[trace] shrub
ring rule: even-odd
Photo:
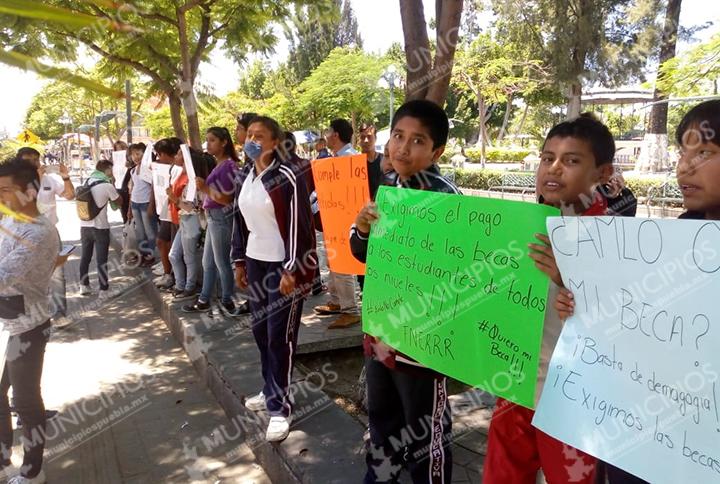
[[[664,180],[661,178],[650,178],[646,177],[642,178],[632,177],[625,177],[626,186],[633,192],[636,198],[647,197],[649,189],[653,187],[658,187],[663,184]]]
[[[457,170],[455,173],[455,182],[458,187],[482,190],[488,190],[490,186],[497,185],[501,182],[502,171],[494,170]]]
[[[459,187],[483,190],[488,190],[490,186],[501,184],[502,174],[508,171],[483,169],[484,170],[455,170],[455,182]],[[650,188],[655,187],[659,187],[666,179],[658,177],[626,177],[625,180],[627,186],[637,198],[646,197]],[[452,172],[452,168],[448,165],[442,167],[443,174]]]
[[[519,163],[523,161],[525,157],[534,152],[534,150],[505,148],[486,148],[486,162],[497,163]],[[465,149],[465,153],[470,163],[481,163],[481,148],[477,147]]]

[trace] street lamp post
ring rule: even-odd
[[[395,65],[391,64],[386,69],[379,80],[378,85],[382,88],[388,88],[390,96],[390,123],[394,115],[394,91],[395,87],[399,86],[402,78],[400,74],[398,73]]]
[[[96,146],[95,150],[97,159],[99,159],[100,154],[100,150],[99,146],[100,142],[100,131],[101,125],[106,123],[110,121],[116,117],[120,112],[118,111],[102,111],[99,115],[95,116],[95,146]]]
[[[69,134],[68,133],[68,126],[73,124],[73,120],[69,115],[67,111],[64,111],[63,116],[57,121],[64,125],[65,131],[65,135]],[[69,141],[67,136],[65,136],[65,143],[66,147],[65,152],[65,162],[68,163],[70,156],[70,150]],[[68,168],[72,168],[71,166]]]

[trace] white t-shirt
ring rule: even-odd
[[[272,200],[262,182],[262,173],[256,178],[253,170],[248,176],[241,189],[238,199],[238,206],[245,220],[249,233],[246,249],[246,256],[256,260],[268,262],[282,262],[285,257],[285,246],[279,230]]]
[[[48,220],[55,226],[58,222],[56,206],[56,196],[60,195],[65,191],[63,178],[56,174],[44,174],[40,181],[40,188],[37,199],[37,207],[41,214],[45,215]]]
[[[110,183],[101,183],[92,187],[92,195],[97,206],[103,208],[96,217],[90,221],[80,221],[80,227],[93,227],[97,229],[110,229],[107,212],[109,202],[118,199],[119,195],[115,187]]]
[[[141,178],[139,174],[139,165],[131,170],[131,176],[133,187],[130,198],[131,198],[131,202],[141,204],[150,202],[152,190],[152,185]]]

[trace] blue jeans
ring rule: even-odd
[[[206,210],[207,226],[202,262],[203,268],[203,284],[199,301],[208,303],[212,296],[217,278],[219,273],[222,295],[221,300],[225,303],[232,301],[232,296],[234,292],[234,279],[230,256],[230,251],[232,231],[232,212],[219,208]]]
[[[180,215],[180,227],[173,242],[169,255],[176,283],[176,289],[180,290],[193,291],[196,287],[199,269],[197,257],[198,255],[197,244],[200,237],[200,226],[198,214]]]
[[[147,210],[150,203],[139,203],[131,202],[131,207],[135,224],[135,232],[139,250],[144,257],[153,257],[156,245],[158,220],[156,216],[149,215]]]

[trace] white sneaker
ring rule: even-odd
[[[19,475],[13,477],[8,480],[8,484],[46,484],[46,477],[43,470],[41,469],[39,474],[33,478],[30,478]]]
[[[88,296],[93,294],[90,286],[88,286],[82,285],[80,294],[83,296]]]
[[[159,288],[166,288],[170,287],[174,285],[174,281],[173,277],[169,274],[165,274],[155,282],[155,285]]]
[[[261,411],[266,409],[266,399],[264,393],[260,392],[259,394],[249,398],[245,402],[245,407],[250,410],[256,412]]]
[[[266,433],[266,440],[269,442],[280,442],[287,438],[289,434],[289,430],[292,419],[291,417],[273,416],[270,420]]]
[[[164,269],[162,263],[163,262],[157,262],[152,268],[152,273],[157,276],[161,276],[164,275]]]

